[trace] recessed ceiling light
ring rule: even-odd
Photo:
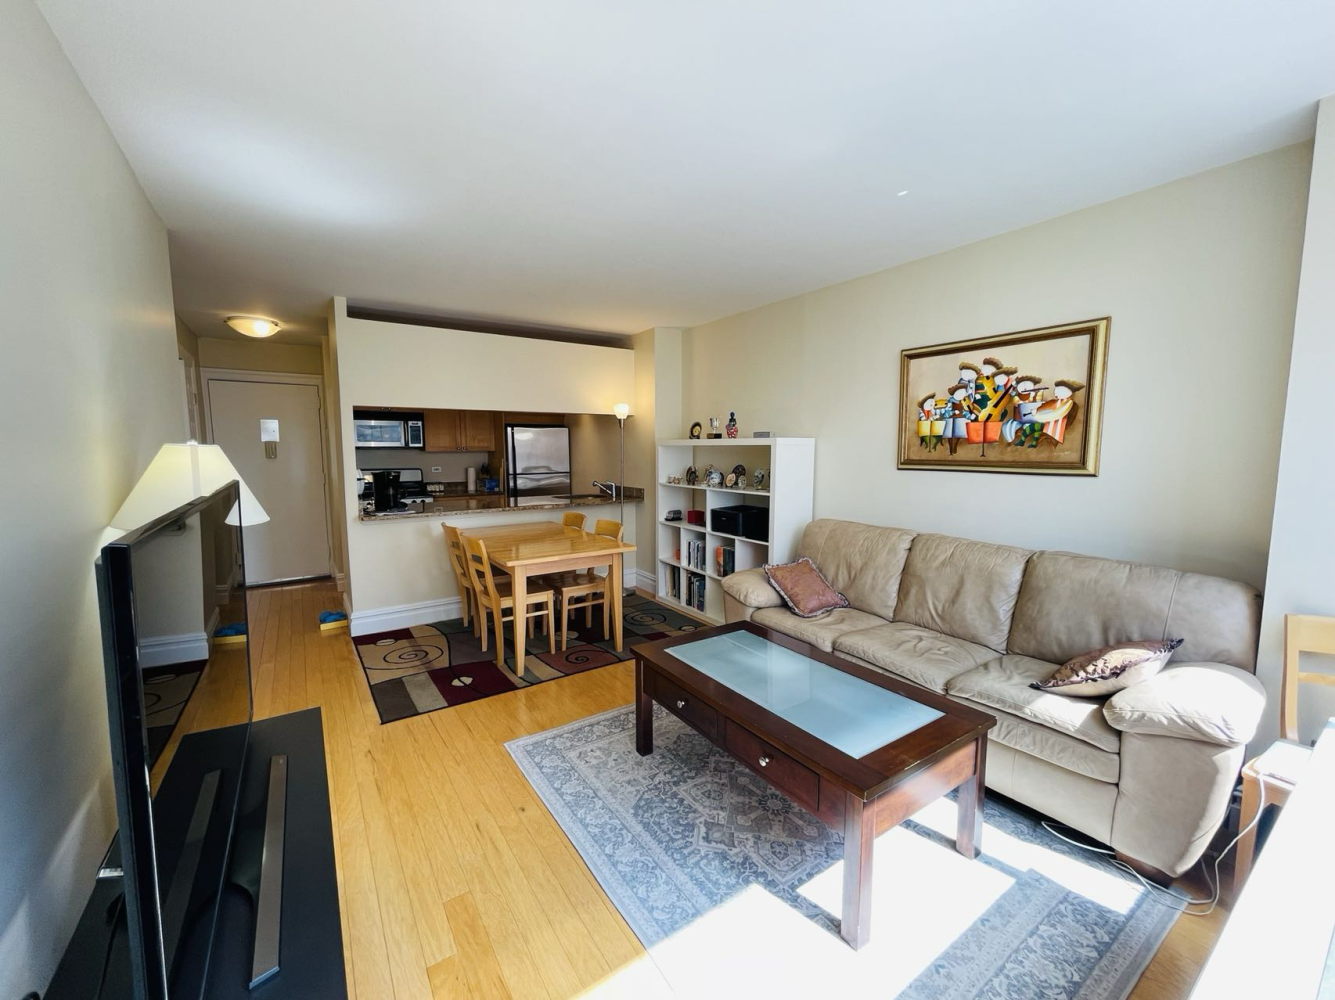
[[[267,338],[277,333],[280,328],[280,324],[270,319],[251,316],[232,316],[225,319],[226,324],[243,335],[255,338]]]
[[[897,193],[897,197],[903,197],[909,194],[909,190],[902,190]]]

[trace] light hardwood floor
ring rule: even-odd
[[[633,674],[627,662],[382,727],[347,632],[319,633],[317,612],[342,605],[331,582],[252,591],[250,609],[256,719],[316,706],[322,709],[330,781],[346,969],[350,995],[360,1000],[438,1000],[445,997],[574,997],[588,992],[640,996],[668,995],[666,985],[638,942],[513,763],[503,742],[632,702]],[[1180,918],[1131,996],[1135,1000],[1172,1000],[1185,996],[1219,929],[1223,910],[1208,918]]]

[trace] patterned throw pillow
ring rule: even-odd
[[[1030,688],[1059,694],[1086,697],[1102,697],[1127,688],[1158,673],[1184,639],[1126,642],[1080,654],[1067,662],[1045,681],[1032,683]]]
[[[768,579],[794,614],[806,618],[812,618],[838,608],[846,608],[850,606],[848,599],[832,587],[809,558],[803,557],[797,561],[786,564],[766,564],[763,568]]]

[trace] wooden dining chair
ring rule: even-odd
[[[542,586],[550,587],[560,594],[561,634],[561,649],[566,651],[568,640],[567,625],[570,614],[583,607],[586,628],[592,628],[592,608],[598,604],[602,605],[604,639],[610,635],[610,602],[607,591],[608,578],[591,569],[568,571],[546,575],[539,578]],[[593,534],[614,539],[617,543],[623,541],[624,527],[620,522],[608,519],[597,519]]]
[[[471,625],[474,636],[478,635],[479,628],[476,610],[477,599],[475,590],[471,582],[467,562],[467,558],[459,531],[456,527],[443,523],[441,527],[445,538],[447,553],[455,578],[461,601],[463,624]]]
[[[572,512],[565,512],[562,516],[562,524],[567,527],[572,527],[580,530],[584,530],[587,518],[584,513],[571,511]]]
[[[503,624],[510,621],[517,630],[523,621],[531,638],[533,634],[533,618],[543,617],[544,631],[549,640],[549,652],[555,653],[554,590],[544,586],[538,578],[531,578],[527,581],[526,608],[515,609],[511,579],[496,579],[483,540],[463,535],[462,539],[467,558],[467,566],[476,596],[482,650],[487,652],[489,612],[494,626],[497,666],[504,668],[504,647]],[[525,666],[518,662],[515,667],[515,675],[521,675]],[[507,618],[504,613],[508,608],[512,612]]]
[[[1284,616],[1284,654],[1281,693],[1280,739],[1263,753],[1249,761],[1242,769],[1242,799],[1240,813],[1240,829],[1246,829],[1256,817],[1263,797],[1266,805],[1282,806],[1286,803],[1312,748],[1299,742],[1298,719],[1298,685],[1304,683],[1335,685],[1335,674],[1301,671],[1299,662],[1301,653],[1335,654],[1335,617],[1288,614]],[[1241,889],[1249,874],[1255,852],[1257,830],[1253,828],[1239,839],[1236,850],[1233,885],[1235,895]]]

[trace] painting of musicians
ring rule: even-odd
[[[899,468],[1079,475],[1097,475],[1104,381],[1110,318],[906,350],[901,353]]]

